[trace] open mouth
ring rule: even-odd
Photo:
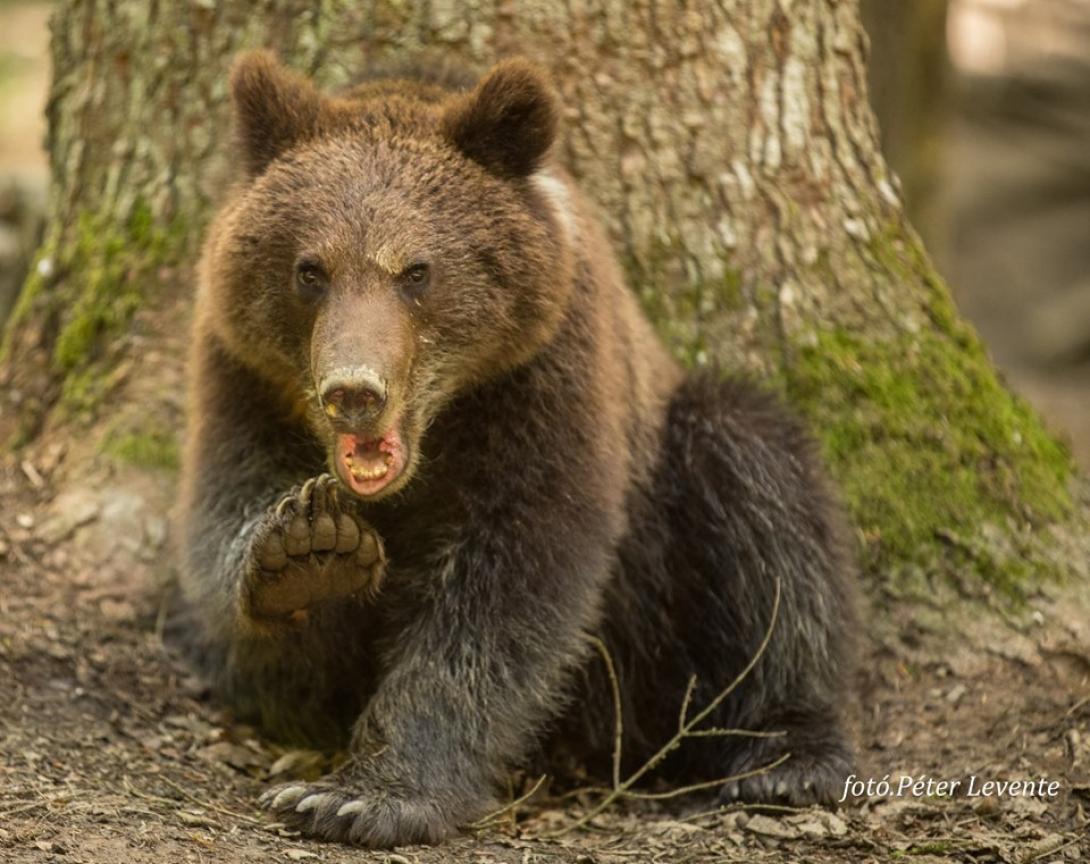
[[[374,496],[388,487],[400,476],[406,466],[406,449],[396,428],[392,428],[381,437],[368,439],[350,434],[339,434],[337,440],[336,466],[342,481],[356,494],[362,497]]]

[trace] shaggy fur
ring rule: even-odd
[[[322,782],[275,788],[263,799],[278,817],[313,835],[376,846],[438,840],[488,808],[505,770],[537,754],[575,751],[591,765],[607,765],[613,740],[609,689],[586,635],[601,634],[615,659],[623,690],[627,758],[634,766],[672,734],[687,680],[696,674],[698,709],[746,665],[767,629],[776,579],[783,602],[771,644],[750,677],[710,723],[787,732],[783,738],[702,739],[668,759],[666,773],[695,780],[757,767],[785,751],[793,755],[780,769],[722,790],[751,800],[829,801],[850,765],[839,713],[852,663],[852,568],[841,539],[841,520],[807,435],[778,403],[746,382],[707,374],[686,378],[661,346],[622,281],[601,227],[550,154],[560,109],[542,72],[520,59],[502,62],[472,90],[445,87],[452,78],[365,81],[341,96],[325,96],[260,52],[239,59],[232,80],[242,155],[248,174],[209,230],[202,261],[191,365],[184,491],[183,632],[193,654],[227,702],[280,738],[328,745],[351,740],[350,762]],[[355,498],[338,479],[337,443],[346,434],[390,440],[396,431],[405,466],[381,493]],[[366,369],[375,401],[363,430],[321,399],[322,382],[341,369]]]

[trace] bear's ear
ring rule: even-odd
[[[443,133],[462,153],[494,173],[508,177],[526,177],[537,169],[556,137],[559,113],[557,99],[545,72],[525,59],[514,58],[498,63],[472,91],[447,110],[443,118]]]
[[[243,53],[233,63],[230,79],[235,115],[236,133],[250,176],[261,174],[277,156],[316,132],[321,105],[321,95],[310,81],[282,67],[272,52],[262,50]]]

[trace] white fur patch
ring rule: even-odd
[[[576,220],[569,192],[564,182],[546,171],[539,171],[532,176],[531,181],[546,200],[561,226],[567,240],[571,242],[576,233]]]
[[[373,263],[388,274],[395,276],[401,272],[404,268],[405,263],[401,254],[390,244],[382,244],[370,257]]]

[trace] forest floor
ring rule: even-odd
[[[655,862],[984,862],[1056,864],[1090,859],[1090,592],[1087,581],[1044,588],[1017,610],[1004,609],[994,597],[960,596],[944,583],[924,586],[910,598],[873,585],[866,654],[853,702],[860,778],[912,777],[982,782],[1010,778],[1057,782],[1056,797],[876,795],[850,801],[838,811],[712,810],[709,800],[682,799],[666,805],[627,803],[558,838],[542,838],[576,822],[587,803],[538,795],[517,809],[509,822],[476,836],[468,833],[443,846],[374,853],[306,841],[271,823],[254,802],[269,782],[320,769],[326,759],[318,754],[285,753],[224,714],[159,638],[162,584],[169,575],[169,504],[175,479],[167,473],[116,474],[108,465],[66,474],[65,465],[86,463],[45,443],[25,462],[0,453],[0,861],[12,864],[147,864],[322,861],[609,864]],[[0,164],[6,173],[43,177],[41,104],[49,71],[44,49],[46,2],[9,3],[0,35]],[[1033,401],[1069,433],[1084,465],[1090,465],[1085,372],[1060,385],[1014,376]],[[176,382],[157,374],[154,386],[169,390]],[[995,302],[991,280],[982,280],[988,305]],[[962,619],[946,616],[952,604]]]
[[[851,708],[856,718],[860,778],[927,777],[981,782],[1008,778],[1055,781],[1056,797],[878,795],[851,800],[838,811],[710,811],[712,802],[629,803],[555,839],[542,836],[575,822],[587,802],[538,794],[500,826],[435,848],[411,847],[376,853],[308,841],[270,823],[254,802],[268,782],[319,769],[321,756],[280,751],[222,713],[187,669],[162,646],[158,633],[162,577],[169,569],[167,507],[174,487],[171,476],[96,468],[80,477],[78,489],[57,488],[64,476],[65,448],[57,446],[26,463],[8,456],[0,468],[0,859],[11,864],[318,861],[431,862],[721,862],[790,861],[827,862],[1075,862],[1090,857],[1090,601],[1085,582],[1042,590],[1015,612],[983,597],[959,598],[960,620],[946,618],[950,600],[936,584],[909,599],[875,587],[865,660]]]

